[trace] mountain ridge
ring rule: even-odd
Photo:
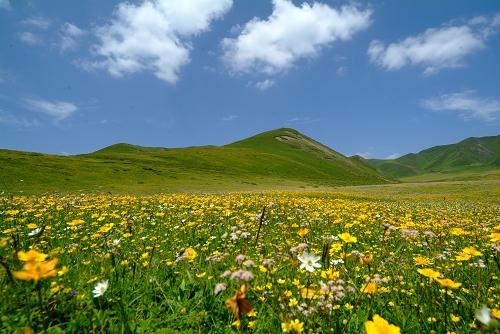
[[[147,194],[165,192],[246,190],[316,188],[355,185],[363,185],[397,183],[395,179],[379,172],[365,160],[348,158],[293,129],[282,128],[262,133],[224,146],[205,146],[170,149],[158,147],[145,147],[123,143],[114,144],[94,152],[72,156],[58,156],[16,151],[0,150],[0,186],[11,193],[19,191],[27,193],[90,191],[97,192],[106,191],[114,193],[136,193]]]
[[[455,144],[440,145],[425,149],[417,153],[410,153],[395,159],[390,160],[374,159],[367,160],[379,169],[379,170],[397,178],[407,177],[429,173],[457,170],[469,167],[493,167],[500,166],[500,135],[496,136],[474,137],[467,138]]]

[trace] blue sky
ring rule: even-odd
[[[66,1],[0,0],[0,148],[65,155],[89,153],[109,145],[122,142],[138,145],[170,148],[209,145],[223,145],[280,127],[291,127],[347,156],[359,154],[367,158],[389,158],[417,152],[433,146],[455,143],[469,137],[500,135],[500,1],[485,1],[348,1],[232,0]]]

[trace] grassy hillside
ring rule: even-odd
[[[68,157],[6,150],[0,150],[0,190],[12,193],[37,194],[48,192],[101,192],[142,194],[149,193],[195,191],[212,191],[311,188],[350,185],[384,184],[395,180],[378,172],[364,161],[348,158],[291,129],[281,129],[271,131],[222,147],[205,146],[176,149],[150,148],[124,144],[116,144],[93,153]]]
[[[437,178],[446,179],[446,175],[455,175],[452,179],[469,178],[471,172],[478,175],[485,171],[495,171],[500,165],[500,136],[492,136],[478,138],[470,137],[456,144],[437,146],[424,150],[416,154],[408,154],[393,160],[382,160],[374,159],[368,160],[380,170],[394,177],[403,179],[412,178],[424,180],[428,178],[435,179],[436,175],[424,177],[418,177],[430,173],[439,173],[443,176]],[[496,173],[489,173],[489,175],[496,175]],[[461,176],[458,174],[465,174]]]

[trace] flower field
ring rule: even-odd
[[[139,197],[126,195],[79,195],[0,198],[0,298],[1,332],[12,333],[239,333],[400,333],[471,333],[496,330],[500,313],[500,184],[492,182],[417,186],[393,186],[316,191],[204,194],[169,194]]]

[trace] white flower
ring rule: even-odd
[[[480,310],[476,310],[475,313],[475,315],[477,319],[478,320],[485,325],[488,326],[492,319],[491,315],[486,305],[483,304],[482,308]]]
[[[41,230],[41,228],[39,228],[32,230],[29,234],[28,232],[28,236],[34,236],[38,234]]]
[[[300,269],[305,269],[310,272],[314,272],[314,268],[320,268],[322,264],[316,263],[322,258],[319,256],[315,256],[314,252],[310,252],[304,251],[302,254],[297,257],[300,262],[301,262]]]
[[[115,239],[111,242],[108,242],[108,244],[112,246],[116,246],[120,243],[120,239]]]
[[[341,259],[334,259],[330,261],[331,264],[337,266],[335,265],[342,264],[345,262]]]
[[[94,294],[94,298],[100,297],[101,296],[106,292],[108,288],[109,282],[108,280],[103,280],[97,284],[92,293]]]

